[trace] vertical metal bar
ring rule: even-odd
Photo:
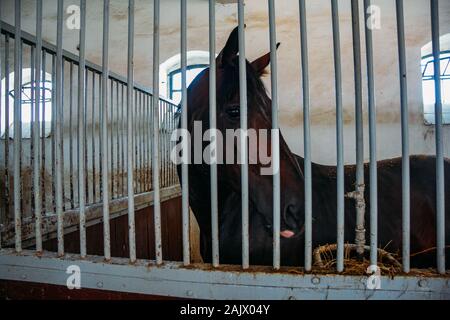
[[[3,213],[0,209],[0,227],[4,222],[6,225],[6,218],[8,214],[8,210],[6,204],[6,196],[5,199],[4,205],[4,209]],[[0,81],[0,130],[1,132],[2,122],[2,92],[3,94],[2,87],[2,81]],[[2,69],[2,52],[0,52],[0,77],[1,79]],[[0,250],[2,247],[2,242],[1,229],[0,232]],[[1,24],[0,25],[0,44],[2,40]],[[0,8],[0,22],[1,20],[2,12],[1,5]],[[4,145],[6,149],[6,145],[8,142],[8,140],[4,140]],[[5,74],[5,79],[7,76],[7,74]],[[5,128],[7,124],[5,122]]]
[[[356,251],[361,257],[364,253],[365,239],[365,219],[364,180],[364,155],[363,124],[362,101],[362,86],[361,63],[361,50],[359,4],[358,0],[351,0],[352,27],[353,48],[354,70],[355,94],[355,127],[356,149],[356,181],[355,192],[353,197],[355,201],[356,213],[355,243],[357,247]]]
[[[52,52],[51,57],[51,68],[52,72],[51,75],[52,89],[50,93],[52,103],[50,104],[51,120],[51,125],[50,123],[51,129],[51,161],[49,164],[51,168],[51,172],[52,178],[51,180],[52,196],[50,200],[51,204],[51,212],[56,213],[56,204],[55,175],[56,177],[55,168],[55,159],[56,141],[56,137],[54,133],[55,131],[56,123],[55,118],[56,120],[56,103],[53,103],[53,101],[56,101],[56,59],[54,54]]]
[[[149,157],[150,159],[149,152],[150,152],[149,148],[150,140],[150,136],[149,132],[150,128],[149,123],[150,123],[149,114],[149,96],[147,93],[145,96],[145,131],[146,135],[145,144],[145,173],[146,173],[145,177],[146,181],[145,186],[145,191],[148,192],[149,190],[149,177],[150,179],[149,170]]]
[[[371,26],[366,22],[365,27],[366,57],[367,63],[368,93],[368,102],[369,124],[369,140],[370,162],[370,262],[372,266],[377,266],[377,231],[378,227],[377,216],[378,212],[377,185],[377,176],[376,133],[376,112],[375,107],[374,84],[373,55],[372,33]],[[370,12],[369,8],[371,5],[371,0],[364,0],[364,13],[365,21],[370,21]]]
[[[127,149],[126,144],[125,134],[124,134],[127,130],[125,117],[124,96],[125,98],[124,88],[124,84],[121,84],[121,134],[121,145],[122,143],[121,152],[121,173],[122,193],[122,197],[126,196],[125,195],[125,190],[126,186],[125,181],[125,162],[126,160],[125,153]]]
[[[9,135],[10,119],[9,114],[10,110],[9,99],[10,83],[9,76],[5,76],[5,87],[4,91],[5,103],[5,130],[4,134],[5,138],[5,162],[5,186],[4,184],[5,192],[5,207],[6,211],[5,220],[5,224],[9,223],[10,203],[10,181],[9,158],[10,153],[9,148],[9,141],[10,133]],[[9,34],[5,34],[5,75],[10,75],[10,38]]]
[[[64,163],[64,129],[63,131],[64,125],[64,100],[65,92],[64,94],[65,87],[64,83],[65,75],[65,62],[64,57],[62,57],[61,68],[61,76],[62,74],[61,80],[62,84],[61,85],[61,104],[59,114],[58,114],[61,125],[60,128],[60,143],[61,145],[59,149],[60,154],[61,172],[61,190],[62,208],[62,212],[64,212],[66,207],[64,198],[66,198],[65,194],[64,169],[65,168]]]
[[[89,198],[89,186],[88,167],[89,169],[88,162],[88,137],[87,133],[88,117],[88,93],[89,73],[89,69],[85,68],[85,82],[86,90],[84,108],[84,133],[85,131],[84,138],[84,149],[85,147],[84,154],[85,156],[84,160],[85,176],[85,187],[86,199],[87,203],[90,203]]]
[[[277,59],[276,28],[275,11],[274,0],[268,0],[269,22],[270,44],[270,58],[271,76],[272,116],[272,129],[276,131],[277,139],[272,135],[271,152],[274,171],[273,174],[273,252],[273,269],[280,269],[280,210],[281,206],[280,201],[280,173],[279,169],[280,157],[279,141],[278,108],[278,98],[277,75]]]
[[[21,62],[21,0],[17,0],[15,3],[15,15],[14,66],[14,126],[14,178],[14,210],[15,232],[15,246],[16,252],[22,252],[21,221],[21,169],[20,165],[21,153],[21,147],[22,143],[21,138],[21,80],[22,69]]]
[[[110,0],[104,0],[103,13],[103,26],[102,73],[102,112],[104,117],[102,123],[102,174],[103,220],[104,244],[104,254],[105,260],[110,260],[111,256],[110,241],[110,223],[109,200],[108,173],[109,175],[108,166],[109,162],[108,123],[108,110],[112,101],[108,101],[108,90],[109,68],[109,22]]]
[[[134,193],[134,189],[133,185],[134,181],[133,147],[133,101],[134,79],[134,18],[135,4],[134,0],[129,0],[128,16],[129,14],[128,23],[128,54],[127,89],[127,138],[126,142],[127,150],[127,173],[128,207],[129,239],[129,248],[130,260],[133,264],[136,260],[136,243],[135,228]]]
[[[30,71],[31,79],[30,84],[31,82],[30,89],[31,92],[30,97],[30,109],[31,113],[30,120],[30,148],[29,152],[30,156],[30,163],[28,167],[32,168],[32,185],[24,193],[30,195],[30,208],[32,212],[35,210],[34,201],[35,203],[34,185],[34,166],[35,160],[34,153],[35,145],[34,141],[35,131],[34,132],[35,124],[35,86],[36,88],[35,79],[35,69],[36,71],[35,64],[36,60],[35,59],[36,52],[35,47],[31,45],[30,48]],[[25,189],[26,185],[23,186]],[[24,165],[27,166],[27,164]]]
[[[182,122],[182,129],[186,130],[188,125],[187,121],[188,117],[187,106],[186,70],[187,66],[187,45],[186,41],[187,37],[187,7],[186,0],[181,0],[181,72],[182,98],[181,102]],[[189,265],[190,261],[189,242],[189,192],[188,169],[188,165],[187,161],[183,161],[182,166],[182,214],[183,236],[183,259],[184,265]],[[183,149],[188,152],[187,142],[183,138],[183,143],[186,143]],[[183,155],[184,160],[188,159],[187,155]]]
[[[69,95],[70,102],[69,105],[69,161],[70,183],[70,195],[71,209],[75,208],[74,199],[74,185],[73,181],[74,179],[73,160],[73,139],[74,141],[73,134],[73,60],[70,63],[70,69],[69,88],[70,86]]]
[[[402,259],[403,271],[407,274],[410,270],[410,174],[409,151],[409,129],[408,114],[407,79],[406,63],[405,42],[404,19],[403,0],[396,0],[397,31],[398,39],[399,69],[401,96],[400,94],[401,110],[402,151]]]
[[[111,78],[111,80],[109,80],[110,84],[110,93],[109,95],[110,99],[109,103],[110,115],[110,125],[109,132],[107,129],[107,132],[110,138],[109,142],[111,146],[110,149],[110,160],[109,165],[110,169],[109,173],[110,179],[110,188],[111,192],[110,197],[112,200],[114,197],[114,139],[113,135],[114,127],[114,82]]]
[[[137,90],[134,90],[134,119],[136,119],[134,123],[135,127],[134,134],[134,139],[133,143],[134,149],[134,159],[133,157],[135,172],[135,176],[134,187],[135,193],[139,193],[139,176],[138,172],[139,168],[138,147],[139,122],[140,121],[138,111],[138,107]]]
[[[304,169],[305,205],[305,271],[311,271],[312,265],[312,182],[311,159],[311,146],[310,123],[310,101],[309,78],[308,44],[307,37],[307,26],[306,15],[305,0],[299,0],[300,23],[301,45],[302,82],[303,94],[303,114],[304,148]]]
[[[78,80],[78,142],[79,146],[78,151],[78,189],[80,225],[80,254],[82,258],[86,258],[86,222],[85,207],[86,203],[85,182],[85,113],[86,91],[86,76],[85,72],[86,66],[85,56],[86,34],[86,0],[80,0],[80,24],[79,57]]]
[[[160,0],[154,0],[154,14],[153,37],[153,106],[154,110],[153,119],[153,124],[154,128],[153,133],[153,153],[152,157],[153,171],[154,208],[155,243],[156,263],[161,265],[162,261],[161,223],[160,193],[159,170],[160,167],[159,162],[159,126],[160,122],[159,111],[159,57],[160,25]],[[183,224],[183,247],[185,242],[185,227]],[[183,248],[183,260],[186,264],[185,249]]]
[[[240,126],[242,131],[240,138],[240,151],[241,173],[241,192],[242,229],[242,268],[246,270],[249,266],[249,200],[248,161],[247,118],[247,90],[246,67],[245,45],[244,4],[243,0],[238,0],[238,24],[239,46],[239,83],[240,89],[239,93],[240,99]]]
[[[436,232],[437,238],[436,242],[437,252],[437,269],[440,274],[445,274],[445,200],[444,196],[445,192],[444,177],[444,161],[443,150],[442,127],[442,105],[441,86],[440,53],[439,16],[439,0],[430,0],[431,10],[432,38],[434,73],[435,95],[435,124],[436,164]]]
[[[116,105],[115,103],[116,111],[116,162],[117,160],[116,165],[117,166],[116,171],[116,197],[120,196],[119,195],[119,187],[121,179],[120,178],[120,138],[122,134],[119,121],[120,118],[119,113],[120,109],[119,104],[119,82],[116,82]],[[114,193],[113,196],[114,198]]]
[[[47,208],[47,199],[45,191],[45,186],[46,158],[46,138],[45,140],[46,134],[46,122],[45,118],[46,110],[46,91],[47,90],[43,89],[42,108],[42,115],[43,120],[41,126],[42,137],[41,141],[42,159],[42,163],[41,167],[42,172],[41,177],[41,193],[43,196],[43,211],[45,212]],[[44,49],[42,52],[42,77],[45,85],[47,79],[46,74],[46,53]]]
[[[96,192],[97,181],[96,162],[96,131],[96,122],[95,118],[96,104],[96,97],[95,93],[96,89],[96,75],[95,71],[92,71],[92,93],[91,116],[91,151],[92,155],[91,159],[92,167],[92,203],[97,203]],[[101,107],[99,107],[99,121],[101,124],[104,118],[106,122],[107,117],[108,116],[104,117]],[[101,145],[101,141],[99,141],[99,149],[100,157],[102,157]],[[99,171],[102,172],[101,162],[99,166]],[[99,89],[101,85],[99,81]],[[99,93],[99,95],[99,101],[101,98]]]
[[[62,54],[63,32],[64,2],[63,0],[58,0],[57,11],[58,11],[57,18],[57,32],[56,73],[56,93],[55,124],[55,141],[56,145],[55,156],[55,182],[56,200],[57,228],[58,255],[60,256],[64,255],[64,237],[63,214],[62,183],[62,139],[61,134],[62,126],[60,114],[64,111],[62,110],[63,96],[63,69],[62,71],[63,58]]]
[[[35,215],[35,223],[36,253],[42,253],[42,231],[41,227],[42,221],[42,206],[40,182],[40,138],[41,134],[40,130],[40,114],[41,84],[42,36],[42,9],[43,7],[42,0],[37,0],[36,7],[36,33],[35,76],[35,95],[34,124],[33,128],[34,134],[34,145],[33,180]],[[44,114],[41,120],[45,123]],[[45,136],[45,132],[41,133]]]
[[[209,0],[209,61],[210,65],[209,76],[209,119],[211,132],[215,130],[217,125],[216,114],[216,60],[215,56],[216,52],[215,4],[215,0]],[[218,222],[218,188],[217,165],[217,138],[214,132],[211,138],[211,142],[215,151],[213,160],[211,159],[210,173],[211,193],[211,219],[212,241],[212,261],[213,267],[219,267],[219,236],[218,229],[219,231]]]
[[[342,272],[344,268],[344,171],[343,148],[343,121],[342,98],[342,79],[341,66],[340,43],[339,17],[337,0],[331,0],[332,12],[333,38],[334,55],[335,77],[336,111],[336,132],[337,154],[337,271]]]
[[[139,119],[140,123],[139,128],[139,149],[138,147],[140,163],[139,169],[140,183],[140,191],[141,193],[145,191],[144,178],[145,171],[144,170],[144,157],[143,159],[144,153],[144,141],[143,136],[145,121],[144,123],[143,111],[143,107],[142,98],[143,94],[140,90],[138,93],[139,97]]]

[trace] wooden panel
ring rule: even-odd
[[[161,214],[162,234],[163,256],[163,260],[182,261],[182,247],[181,202],[181,198],[175,198],[161,203]],[[137,258],[144,259],[155,259],[153,206],[136,211],[135,217],[136,223],[136,250]],[[114,257],[129,257],[128,220],[128,215],[124,215],[110,220],[111,240],[111,255]],[[87,228],[87,252],[91,255],[103,255],[103,223],[99,223]],[[65,234],[65,251],[68,253],[79,253],[79,231]],[[43,245],[45,250],[57,252],[57,244],[56,239],[47,240]]]

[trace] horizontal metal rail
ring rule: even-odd
[[[283,269],[278,272],[272,272],[272,267],[249,268],[246,272],[235,266],[224,265],[224,270],[214,269],[200,265],[193,265],[189,268],[184,268],[182,263],[168,262],[161,266],[157,266],[151,260],[138,260],[135,265],[129,265],[129,260],[122,258],[112,258],[110,263],[104,264],[101,257],[89,256],[81,261],[79,255],[67,254],[66,258],[57,258],[54,254],[45,252],[41,257],[36,257],[33,251],[24,251],[22,256],[17,256],[10,250],[1,250],[0,255],[0,278],[16,281],[31,281],[66,286],[67,276],[66,269],[76,261],[83,273],[82,284],[83,288],[101,289],[105,290],[198,299],[217,299],[296,300],[356,300],[367,300],[450,299],[450,289],[444,277],[418,278],[409,276],[381,277],[382,288],[377,290],[367,290],[366,285],[366,277],[346,275],[322,275],[290,273]]]

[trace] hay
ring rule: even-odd
[[[435,268],[421,269],[411,269],[409,273],[405,274],[403,271],[402,264],[398,261],[400,260],[398,255],[379,248],[378,253],[377,265],[379,268],[381,275],[385,275],[392,278],[397,275],[406,275],[424,277],[449,277],[450,273],[448,272],[444,275],[438,274]],[[324,274],[336,274],[336,256],[337,244],[328,244],[316,248],[313,254],[314,260],[313,273]],[[355,253],[357,245],[353,244],[344,244],[344,271],[339,274],[346,275],[369,275],[370,260],[366,256],[359,258]],[[412,257],[436,250],[436,248],[434,247],[409,255]],[[365,245],[364,249],[366,253],[370,252],[370,247]],[[446,248],[450,248],[450,246],[446,246]]]
[[[370,267],[370,261],[365,256],[361,258],[357,257],[354,252],[356,251],[357,246],[354,244],[344,244],[344,272],[341,274],[362,275],[367,275]],[[336,257],[337,244],[328,244],[314,249],[314,266],[320,273],[324,272],[326,273],[335,272],[337,263],[335,255]],[[397,256],[388,252],[383,249],[378,249],[378,261],[377,265],[382,275],[388,275],[392,277],[402,271],[402,264],[397,260]],[[370,251],[370,246],[365,246],[364,248],[366,252]]]

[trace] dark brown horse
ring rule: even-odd
[[[304,254],[303,224],[304,220],[304,192],[303,159],[292,153],[280,134],[281,206],[281,265],[302,265]],[[436,213],[435,156],[412,156],[410,165],[411,179],[411,253],[435,247],[436,241]],[[219,164],[218,169],[218,190],[220,263],[241,263],[241,197],[240,164]],[[260,170],[264,165],[258,162],[249,166],[250,248],[250,264],[272,265],[272,175],[261,175]],[[400,253],[402,243],[401,158],[378,161],[378,236],[379,248],[388,245],[386,249],[391,252]],[[217,129],[225,134],[225,129],[238,129],[240,125],[239,98],[238,36],[236,28],[231,34],[224,48],[217,58]],[[313,247],[329,243],[336,243],[336,167],[312,164]],[[208,163],[189,164],[189,202],[200,227],[201,237],[201,254],[206,263],[211,261],[211,225],[210,168]],[[267,54],[251,63],[247,62],[248,128],[271,129],[271,103],[260,77],[269,63],[270,56]],[[209,69],[205,69],[192,83],[188,89],[188,131],[193,134],[194,121],[202,121],[203,134],[209,127]],[[345,199],[345,242],[353,242],[356,216],[354,200]],[[450,244],[450,180],[450,161],[445,159],[446,187],[446,244]],[[345,166],[345,192],[354,191],[355,166]],[[435,254],[419,261],[412,260],[412,266],[436,266]],[[369,190],[367,186],[365,190],[366,212],[365,220],[369,221],[368,211],[370,207]],[[369,182],[368,165],[365,169],[365,180]],[[270,150],[271,139],[269,134],[266,150]],[[369,228],[366,223],[366,239],[369,239]],[[224,157],[230,151],[223,147]],[[447,267],[449,264],[449,255],[447,255]],[[237,142],[232,147],[237,150]]]

